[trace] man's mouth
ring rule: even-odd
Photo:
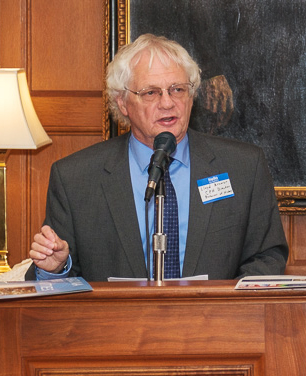
[[[175,116],[170,116],[172,117],[164,117],[159,119],[159,122],[163,122],[166,123],[171,122],[177,119]]]

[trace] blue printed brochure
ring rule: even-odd
[[[0,282],[0,299],[7,299],[31,297],[65,294],[81,292],[92,291],[92,287],[81,277],[70,277],[70,278],[36,281],[29,281],[7,282]]]

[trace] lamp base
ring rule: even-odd
[[[4,273],[10,271],[11,269],[8,264],[7,259],[7,253],[9,253],[5,250],[1,250],[0,253],[0,273]]]
[[[7,253],[8,255],[7,246],[7,235],[6,212],[6,161],[9,154],[9,150],[0,150],[0,273],[6,272],[10,270],[7,259]]]

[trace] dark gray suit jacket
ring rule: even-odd
[[[288,250],[275,197],[273,185],[262,151],[258,147],[235,141],[225,140],[189,130],[191,166],[190,208],[187,244],[183,270],[183,277],[208,273],[209,279],[232,279],[245,275],[268,274],[283,274],[287,260]],[[50,225],[61,238],[66,240],[70,247],[73,264],[71,275],[83,276],[87,281],[105,281],[109,276],[126,277],[146,277],[146,267],[129,173],[128,148],[129,133],[92,146],[56,162],[52,167],[48,193],[45,223]],[[235,196],[212,203],[204,205],[201,200],[196,180],[226,172],[228,173]]]

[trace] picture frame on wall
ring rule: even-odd
[[[275,185],[275,190],[281,213],[292,214],[304,214],[306,210],[306,55],[306,29],[304,25],[306,16],[306,2],[287,0],[282,1],[268,0],[261,2],[253,0],[158,0],[117,0],[117,31],[116,42],[118,47],[135,40],[140,34],[149,33],[165,36],[182,44],[198,63],[202,71],[202,84],[194,104],[190,125],[194,129],[222,137],[233,138],[258,145],[264,150]],[[228,85],[227,100],[213,104],[210,95],[213,87],[218,88],[221,79]],[[118,133],[127,131],[119,126]]]

